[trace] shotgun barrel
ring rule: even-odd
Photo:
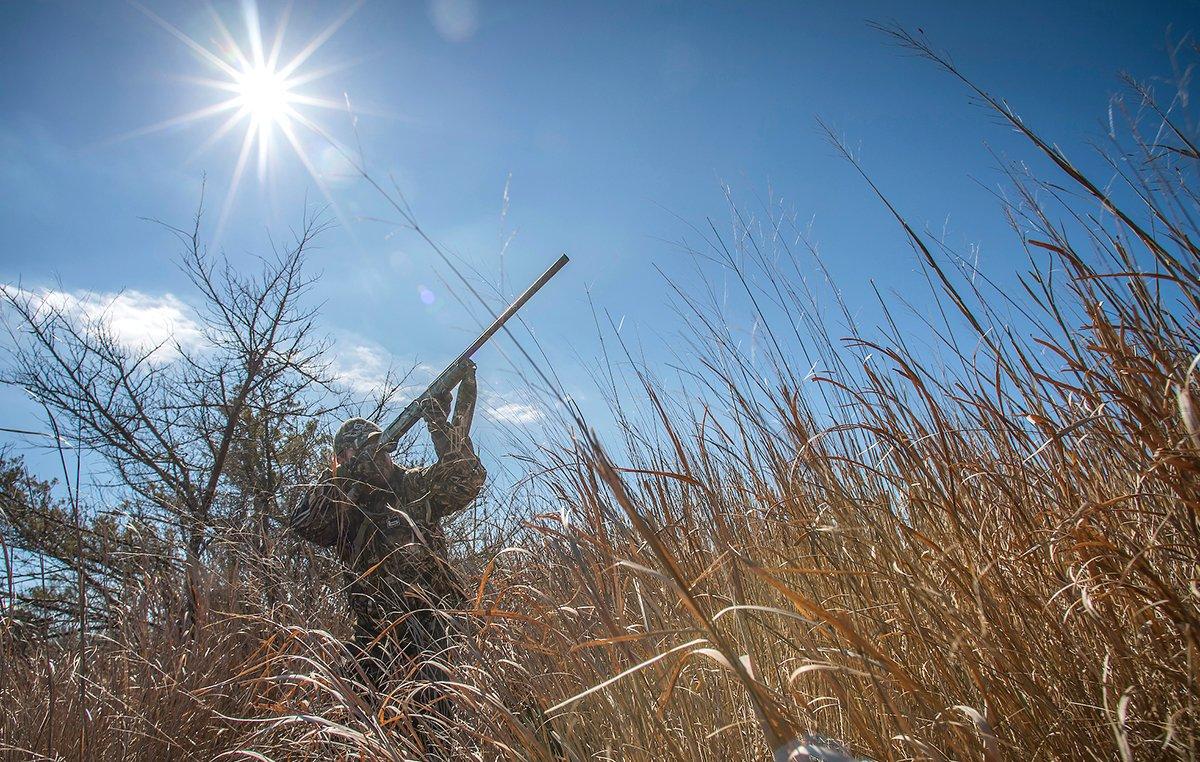
[[[560,270],[569,262],[568,256],[563,254],[532,284],[509,305],[430,385],[423,393],[411,401],[399,415],[385,427],[376,447],[391,452],[400,438],[412,428],[422,417],[422,409],[427,399],[443,394],[453,389],[463,377],[467,361],[517,312]]]

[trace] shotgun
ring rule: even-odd
[[[384,428],[374,447],[360,455],[370,460],[381,447],[389,453],[393,450],[401,437],[411,429],[422,417],[422,410],[427,400],[451,391],[463,377],[467,362],[510,318],[560,270],[569,262],[568,256],[564,254],[521,294],[447,367],[435,379],[424,392],[410,402],[399,415]]]

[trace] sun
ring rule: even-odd
[[[208,76],[185,76],[180,78],[221,94],[219,101],[127,134],[127,138],[204,120],[224,118],[193,154],[201,154],[241,127],[240,145],[217,227],[219,237],[253,153],[257,153],[257,174],[260,182],[265,180],[272,163],[274,147],[282,137],[336,212],[337,205],[305,149],[301,136],[304,131],[346,154],[345,149],[311,117],[312,109],[347,110],[346,100],[331,100],[304,93],[300,88],[347,66],[333,65],[319,69],[305,68],[311,58],[355,12],[362,2],[349,5],[343,13],[286,60],[282,58],[291,5],[284,7],[269,46],[263,37],[257,3],[253,0],[241,2],[244,31],[240,42],[210,4],[209,8],[217,44],[209,49],[145,7],[131,0],[139,10],[185,45],[210,70]]]
[[[265,66],[254,66],[239,73],[235,80],[241,107],[262,130],[266,126],[275,126],[287,118],[290,107],[289,100],[292,95],[290,83],[276,71]]]

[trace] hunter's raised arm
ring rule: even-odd
[[[430,466],[407,471],[405,475],[409,492],[420,500],[426,501],[429,508],[428,520],[435,521],[462,511],[478,496],[486,478],[486,472],[471,442],[470,430],[477,398],[477,387],[474,362],[469,364],[459,385],[452,418],[448,416],[450,394],[430,399],[423,412],[438,460]]]

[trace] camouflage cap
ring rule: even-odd
[[[355,417],[347,420],[340,426],[334,437],[333,448],[335,453],[340,453],[350,447],[360,451],[381,435],[382,431],[377,424],[364,418]]]

